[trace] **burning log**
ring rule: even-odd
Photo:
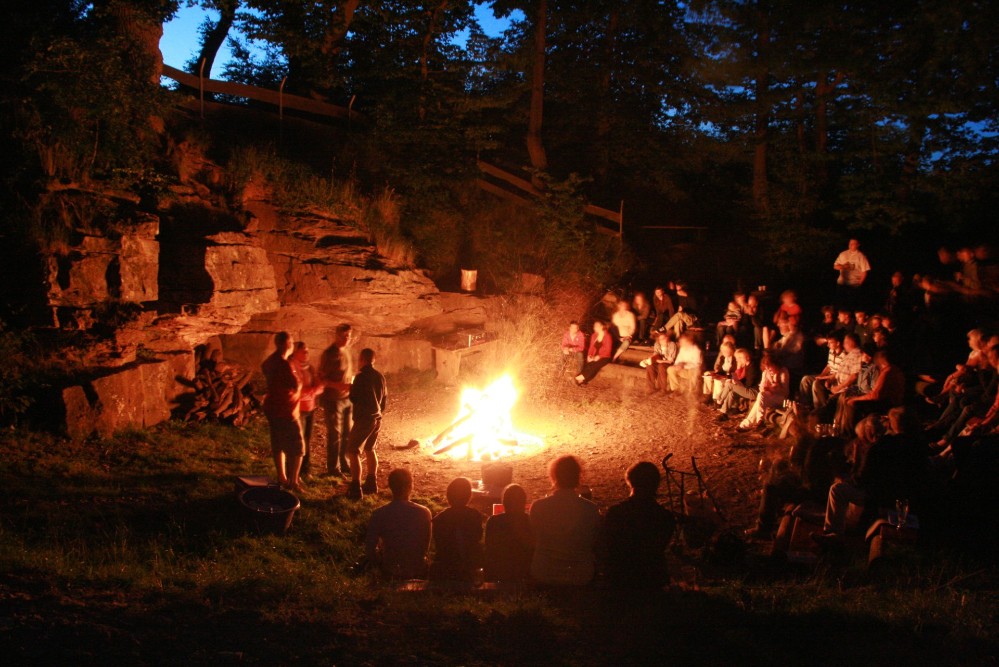
[[[473,433],[469,433],[462,437],[434,451],[433,454],[438,455],[443,454],[455,448],[464,444],[469,444],[476,435]]]
[[[452,433],[474,416],[475,412],[467,406],[463,408],[469,411],[455,420],[438,434],[432,441],[435,446],[440,445],[440,443]]]

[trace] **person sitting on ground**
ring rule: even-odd
[[[668,391],[668,384],[667,369],[675,362],[679,349],[677,344],[673,339],[674,334],[670,331],[659,333],[652,354],[653,355],[639,363],[646,369],[646,376],[649,394],[658,391]]]
[[[635,333],[636,327],[636,318],[634,313],[630,309],[627,301],[621,300],[617,303],[617,308],[612,317],[612,323],[617,333],[620,344],[611,361],[617,361],[624,352],[629,348]]]
[[[837,317],[835,326],[833,331],[841,336],[847,333],[854,333],[855,327],[856,325],[852,311],[847,308],[840,308],[837,312]]]
[[[503,513],[489,517],[485,526],[484,581],[516,585],[526,582],[529,577],[534,548],[534,537],[529,517],[526,512],[527,494],[519,484],[510,484],[504,489],[502,497]]]
[[[678,354],[673,364],[666,368],[668,388],[671,393],[688,393],[692,395],[696,392],[700,377],[703,363],[701,350],[690,334],[684,334],[679,337],[678,344]]]
[[[725,341],[721,343],[718,356],[711,371],[706,371],[703,376],[703,390],[706,405],[718,405],[722,389],[736,367],[734,339],[732,336],[727,336]]]
[[[839,335],[833,334],[827,340],[828,352],[826,366],[816,375],[805,375],[800,382],[798,400],[817,409],[823,407],[828,400],[829,393],[828,388],[834,381],[840,371],[844,356],[842,345],[843,338]]]
[[[736,367],[724,384],[718,402],[720,414],[718,418],[719,421],[726,421],[734,407],[737,400],[743,399],[750,403],[754,402],[757,394],[760,377],[759,370],[753,361],[751,353],[745,348],[737,348],[735,352]]]
[[[574,378],[577,384],[581,386],[586,384],[594,378],[604,366],[610,363],[612,351],[612,337],[607,330],[604,321],[596,320],[593,325],[594,331],[591,337],[586,362],[578,375]]]
[[[780,367],[769,352],[765,352],[761,360],[761,378],[758,392],[755,400],[747,415],[739,424],[738,430],[744,432],[757,427],[764,423],[765,411],[781,407],[789,395],[789,374],[786,368]]]
[[[974,370],[985,365],[987,361],[982,349],[983,333],[981,329],[972,329],[967,336],[970,352],[966,362],[955,365],[955,371],[945,378],[936,396],[927,398],[928,402],[938,405],[943,405],[947,400],[950,394],[955,391],[960,394],[963,389],[958,389],[971,382]]]
[[[869,320],[868,313],[862,309],[856,309],[854,312],[854,334],[857,336],[859,344],[862,345],[869,341],[872,329]]]
[[[424,578],[427,572],[427,554],[431,539],[432,526],[431,513],[428,508],[410,501],[413,488],[413,477],[409,470],[397,467],[388,474],[388,484],[392,494],[391,502],[373,511],[368,524],[365,544],[367,561],[385,575],[397,579]]]
[[[657,286],[654,291],[653,306],[655,313],[655,318],[652,325],[653,331],[658,332],[663,329],[666,322],[674,315],[675,311],[674,305],[672,300],[663,287]]]
[[[763,334],[765,327],[759,299],[755,294],[750,294],[746,300],[746,306],[743,310],[743,318],[752,329],[753,337],[753,349],[758,351],[763,349]]]
[[[632,308],[635,315],[637,328],[636,333],[636,340],[644,345],[649,339],[650,328],[652,321],[652,312],[651,305],[646,298],[645,293],[640,291],[635,293],[632,304]]]
[[[738,333],[743,314],[742,309],[734,299],[727,304],[726,310],[721,319],[716,326],[716,345],[720,346],[723,340],[727,336],[735,337]]]
[[[446,495],[449,507],[432,519],[432,531],[435,548],[435,554],[430,570],[430,580],[444,580],[469,584],[473,583],[482,564],[483,515],[475,509],[468,506],[472,496],[472,484],[467,478],[460,477],[453,480],[447,488]]]
[[[861,348],[861,368],[854,385],[848,388],[841,400],[837,402],[834,424],[834,431],[845,435],[852,431],[853,423],[844,423],[848,405],[848,399],[866,394],[872,391],[875,387],[880,370],[874,359],[877,349],[872,341]]]
[[[772,319],[774,327],[766,327],[764,333],[764,347],[770,350],[777,337],[775,332],[779,332],[779,325],[781,320],[788,320],[795,323],[796,327],[800,322],[802,309],[797,302],[797,294],[792,290],[786,290],[779,295],[781,303],[774,315]]]
[[[626,480],[630,490],[629,498],[607,509],[602,535],[603,549],[606,555],[605,573],[610,584],[615,587],[631,589],[660,590],[670,582],[666,559],[666,550],[674,534],[676,523],[673,513],[662,507],[655,498],[661,479],[658,467],[650,462],[642,461],[631,466],[626,473]]]
[[[697,321],[697,306],[696,299],[688,293],[686,283],[677,283],[677,299],[678,303],[676,312],[664,325],[666,329],[670,329],[674,331],[678,337],[689,327],[693,326]]]
[[[600,523],[600,516],[596,505],[578,495],[577,490],[580,483],[582,467],[579,459],[574,456],[562,456],[553,460],[549,467],[549,475],[555,489],[552,494],[533,503],[529,516],[536,543],[531,565],[531,574],[534,581],[544,585],[567,586],[583,586],[592,582],[595,572],[595,549]]]
[[[821,347],[826,347],[828,339],[833,334],[837,327],[836,310],[833,306],[827,305],[821,308],[822,321],[815,327],[814,332],[813,340],[816,346]]]
[[[783,317],[778,320],[780,336],[770,345],[770,350],[779,365],[788,369],[792,383],[792,387],[797,386],[804,373],[806,361],[805,337],[799,327],[797,320],[787,317]]]
[[[887,349],[876,350],[873,359],[874,363],[878,368],[877,378],[871,390],[859,395],[846,397],[841,399],[845,404],[840,416],[840,429],[849,430],[853,424],[870,414],[885,415],[892,409],[903,407],[905,397],[905,377],[902,369],[892,363],[891,353]]]
[[[977,369],[975,375],[977,381],[952,392],[948,404],[936,422],[927,427],[927,430],[943,434],[936,444],[937,448],[946,449],[974,418],[978,418],[987,413],[999,394],[999,346],[989,343],[985,346],[987,365]]]
[[[578,322],[574,320],[570,322],[567,330],[563,335],[561,343],[561,350],[563,357],[563,368],[569,367],[573,369],[575,374],[581,373],[585,360],[585,355],[586,341],[585,336],[580,329]]]
[[[847,334],[843,336],[842,353],[837,370],[833,377],[827,380],[826,387],[821,404],[814,400],[816,393],[813,385],[813,403],[816,403],[815,410],[820,419],[824,423],[831,423],[840,397],[847,392],[850,387],[854,386],[862,364],[862,356],[856,334]]]

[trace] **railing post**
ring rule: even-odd
[[[352,108],[354,103],[356,99],[356,95],[352,95],[352,96],[348,105],[348,133],[351,129],[352,115]]]
[[[203,73],[206,62],[206,58],[202,58],[199,69],[199,87],[200,109],[200,114],[202,121],[205,116],[204,89],[204,75]]]
[[[623,219],[624,201],[623,198],[620,202],[619,211],[619,244],[623,245]]]

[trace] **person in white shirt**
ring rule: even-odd
[[[620,341],[620,345],[612,358],[612,362],[617,360],[629,347],[635,332],[637,324],[635,315],[630,309],[627,301],[622,300],[617,303],[617,309],[612,317],[612,322],[617,331],[618,337]]]
[[[848,249],[841,252],[837,257],[834,263],[834,269],[840,273],[836,283],[841,305],[858,306],[859,292],[866,279],[871,267],[866,256],[860,250],[860,242],[856,239],[850,239],[848,243]]]
[[[667,368],[667,379],[670,392],[676,392],[693,393],[699,388],[703,361],[701,349],[697,346],[690,334],[682,334],[678,340],[679,350],[673,365]]]

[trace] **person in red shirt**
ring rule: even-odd
[[[610,363],[612,355],[612,337],[608,331],[606,325],[603,321],[597,320],[594,324],[594,333],[592,334],[586,362],[581,372],[575,378],[577,385],[582,386],[586,384],[596,376],[603,367]]]
[[[302,459],[305,453],[305,445],[299,420],[302,383],[289,360],[293,347],[292,336],[287,332],[280,332],[274,335],[275,351],[262,363],[262,370],[267,382],[267,392],[263,404],[263,410],[269,424],[272,452],[280,484],[284,487],[302,493],[299,475]]]
[[[585,335],[581,332],[577,321],[570,322],[567,330],[563,335],[561,343],[561,350],[563,357],[563,370],[569,363],[573,363],[573,367],[577,374],[583,371],[584,359],[584,352],[586,348],[586,342]]]

